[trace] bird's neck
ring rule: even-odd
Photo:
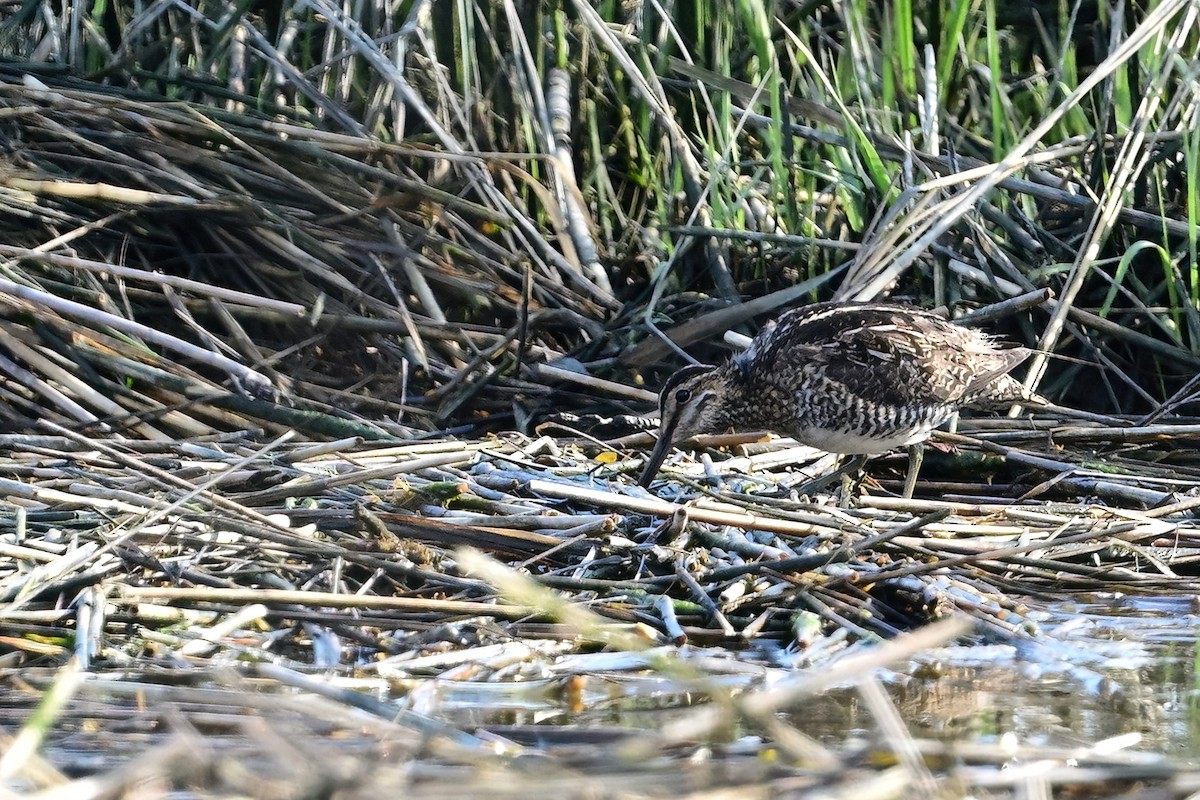
[[[744,369],[742,365],[732,360],[719,368],[723,385],[721,414],[730,427],[737,431],[769,430],[778,432],[790,426],[792,422],[791,416],[780,416],[783,399],[778,388],[757,379],[755,374]]]
[[[737,431],[746,431],[760,426],[764,421],[761,417],[759,404],[755,402],[753,389],[748,384],[745,373],[733,360],[718,368],[717,375],[721,385],[718,412],[723,423]]]

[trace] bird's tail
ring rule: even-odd
[[[992,381],[982,392],[971,399],[967,406],[971,408],[979,408],[986,409],[1009,405],[1016,403],[1022,404],[1045,405],[1049,403],[1047,399],[1025,387],[1020,381],[1008,374],[1003,374]]]
[[[1013,347],[990,353],[994,360],[992,368],[978,375],[973,386],[968,388],[966,406],[970,408],[995,408],[1016,403],[1043,404],[1048,401],[1031,391],[1009,373],[1033,354],[1033,350],[1022,347]]]

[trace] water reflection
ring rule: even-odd
[[[1029,641],[952,647],[930,652],[903,670],[885,675],[883,680],[914,737],[961,743],[988,743],[1010,734],[1023,745],[1072,747],[1131,732],[1143,735],[1139,749],[1158,751],[1178,757],[1200,759],[1200,697],[1196,683],[1200,625],[1190,598],[1139,597],[1124,595],[1090,595],[1065,603],[1028,602],[1030,617],[1040,625],[1041,633]],[[650,673],[587,677],[580,712],[570,712],[543,687],[529,687],[505,703],[499,686],[485,702],[476,694],[478,687],[442,685],[441,712],[475,724],[586,725],[655,729],[704,696],[679,692],[679,684]],[[789,721],[809,735],[832,745],[859,738],[871,741],[877,726],[851,686],[808,699]],[[727,689],[756,683],[744,676],[727,682]]]

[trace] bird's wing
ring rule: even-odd
[[[844,305],[818,304],[783,314],[773,329],[761,331],[749,349],[733,360],[748,383],[795,388],[819,375],[842,386],[849,393],[877,403],[901,407],[959,405],[989,394],[989,389],[1032,352],[1024,348],[1000,349],[980,331],[954,326],[931,312],[881,304]]]
[[[901,407],[917,407],[948,404],[957,405],[987,394],[990,387],[1028,356],[1028,352],[993,349],[985,337],[967,331],[969,347],[937,340],[916,328],[883,324],[865,326],[846,331],[826,342],[779,349],[778,372],[796,369],[799,363],[807,362],[809,373],[820,372],[825,378],[841,385],[851,394],[879,404]]]
[[[948,379],[930,357],[926,357],[908,338],[891,335],[880,337],[859,334],[853,341],[840,345],[828,345],[822,348],[819,357],[825,364],[824,377],[842,385],[850,393],[878,404],[899,407],[911,407],[955,402],[953,379]]]

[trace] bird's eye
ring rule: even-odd
[[[689,401],[692,396],[691,389],[678,389],[675,394],[675,398],[676,402],[681,404]]]

